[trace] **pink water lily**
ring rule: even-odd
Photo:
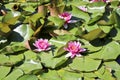
[[[48,39],[41,39],[43,38],[39,39],[36,41],[34,41],[36,42],[32,44],[36,47],[35,51],[41,52],[42,51],[46,51],[50,50],[50,46],[51,46],[48,41]]]
[[[59,17],[60,18],[65,20],[64,26],[66,30],[68,27],[68,25],[66,24],[70,23],[74,23],[78,21],[74,20],[71,20],[72,16],[73,15],[67,12],[65,12],[63,13],[58,15]]]
[[[67,47],[64,48],[65,50],[69,52],[65,57],[69,57],[74,58],[76,56],[81,56],[81,53],[87,50],[83,48],[81,48],[81,43],[76,41],[72,41],[70,42],[69,42]]]

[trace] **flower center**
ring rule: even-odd
[[[39,42],[39,46],[42,48],[46,48],[47,47],[46,43],[42,42]]]
[[[72,50],[76,50],[78,48],[74,45],[72,46],[71,47]]]

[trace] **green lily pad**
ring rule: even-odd
[[[16,42],[12,42],[11,44],[7,46],[0,50],[0,53],[5,54],[15,54],[17,52],[23,51],[27,49],[25,48],[23,43]]]
[[[109,62],[104,62],[105,66],[111,69],[116,71],[120,70],[120,66],[116,61],[113,61]]]
[[[1,74],[0,79],[1,80],[6,76],[7,76],[11,69],[11,67],[1,66],[0,67],[0,76]]]
[[[34,52],[30,50],[24,52],[25,60],[32,60],[30,59],[35,60],[37,59],[37,53]]]
[[[64,20],[61,19],[57,17],[50,16],[49,18],[48,16],[48,20],[52,21],[52,23],[53,21],[55,25],[58,26],[59,29],[63,24],[64,26]]]
[[[106,10],[105,9],[106,4],[102,2],[93,2],[95,3],[91,3],[87,5],[88,11],[88,12],[93,13],[97,12],[102,13]]]
[[[119,71],[115,71],[114,75],[116,76],[118,80],[120,79],[120,69]]]
[[[3,65],[8,64],[9,60],[9,57],[3,54],[0,54],[0,65]]]
[[[13,70],[10,74],[6,76],[3,80],[16,80],[21,76],[23,75],[23,71],[20,69],[17,69]]]
[[[103,79],[115,80],[114,75],[113,77],[110,71],[106,69],[104,73],[105,74],[103,74],[101,79],[102,79],[105,80]]]
[[[35,71],[40,71],[42,68],[42,66],[40,62],[36,61],[35,61],[31,59],[32,60],[26,61],[19,67],[22,71],[23,70],[24,73],[28,74],[29,73],[33,73]]]
[[[53,69],[58,67],[64,64],[67,60],[68,59],[64,57],[66,56],[57,57],[55,58],[53,53],[52,55],[52,52],[47,53],[43,52],[39,54],[41,61],[41,63],[45,66],[49,68],[53,68]]]
[[[72,70],[83,71],[93,71],[97,70],[101,63],[101,60],[96,60],[86,57],[76,57],[70,65],[69,65]],[[77,65],[76,66],[76,64],[77,64]]]
[[[120,53],[119,52],[119,46],[120,46],[117,42],[113,41],[111,42],[105,46],[99,51],[95,53],[89,55],[89,57],[96,59],[110,60],[114,60],[118,57]]]
[[[48,73],[44,73],[40,75],[40,80],[61,80],[61,77],[58,75],[56,70],[48,70]]]
[[[80,18],[86,21],[87,23],[90,19],[90,15],[89,17],[88,13],[82,11],[78,8],[74,6],[72,6],[72,15],[76,17]]]
[[[33,75],[24,75],[19,78],[16,80],[38,80],[37,76]]]
[[[61,78],[63,80],[82,80],[82,78],[83,74],[81,73],[70,72],[63,69],[59,70],[58,69],[57,73]]]

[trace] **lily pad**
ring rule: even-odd
[[[24,75],[19,78],[16,80],[38,80],[37,76],[33,75]]]
[[[72,70],[83,71],[93,71],[97,70],[101,63],[101,60],[95,60],[88,57],[81,57],[77,58],[77,56],[70,65],[69,65]],[[76,66],[76,64],[77,64],[77,65]]]

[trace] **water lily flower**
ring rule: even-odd
[[[69,57],[74,58],[76,56],[81,56],[81,53],[87,50],[83,48],[81,48],[81,43],[76,41],[70,41],[68,44],[67,48],[65,47],[64,49],[70,53],[67,53],[65,57]]]
[[[63,13],[57,16],[60,16],[58,17],[65,20],[64,26],[66,30],[68,27],[68,25],[66,24],[70,23],[74,23],[78,21],[74,20],[71,20],[72,16],[73,15],[67,12],[65,12]]]
[[[46,51],[50,50],[50,46],[51,46],[49,42],[48,43],[48,39],[41,39],[43,38],[39,39],[36,41],[34,41],[36,42],[32,44],[36,47],[35,51],[41,52],[42,51]]]

